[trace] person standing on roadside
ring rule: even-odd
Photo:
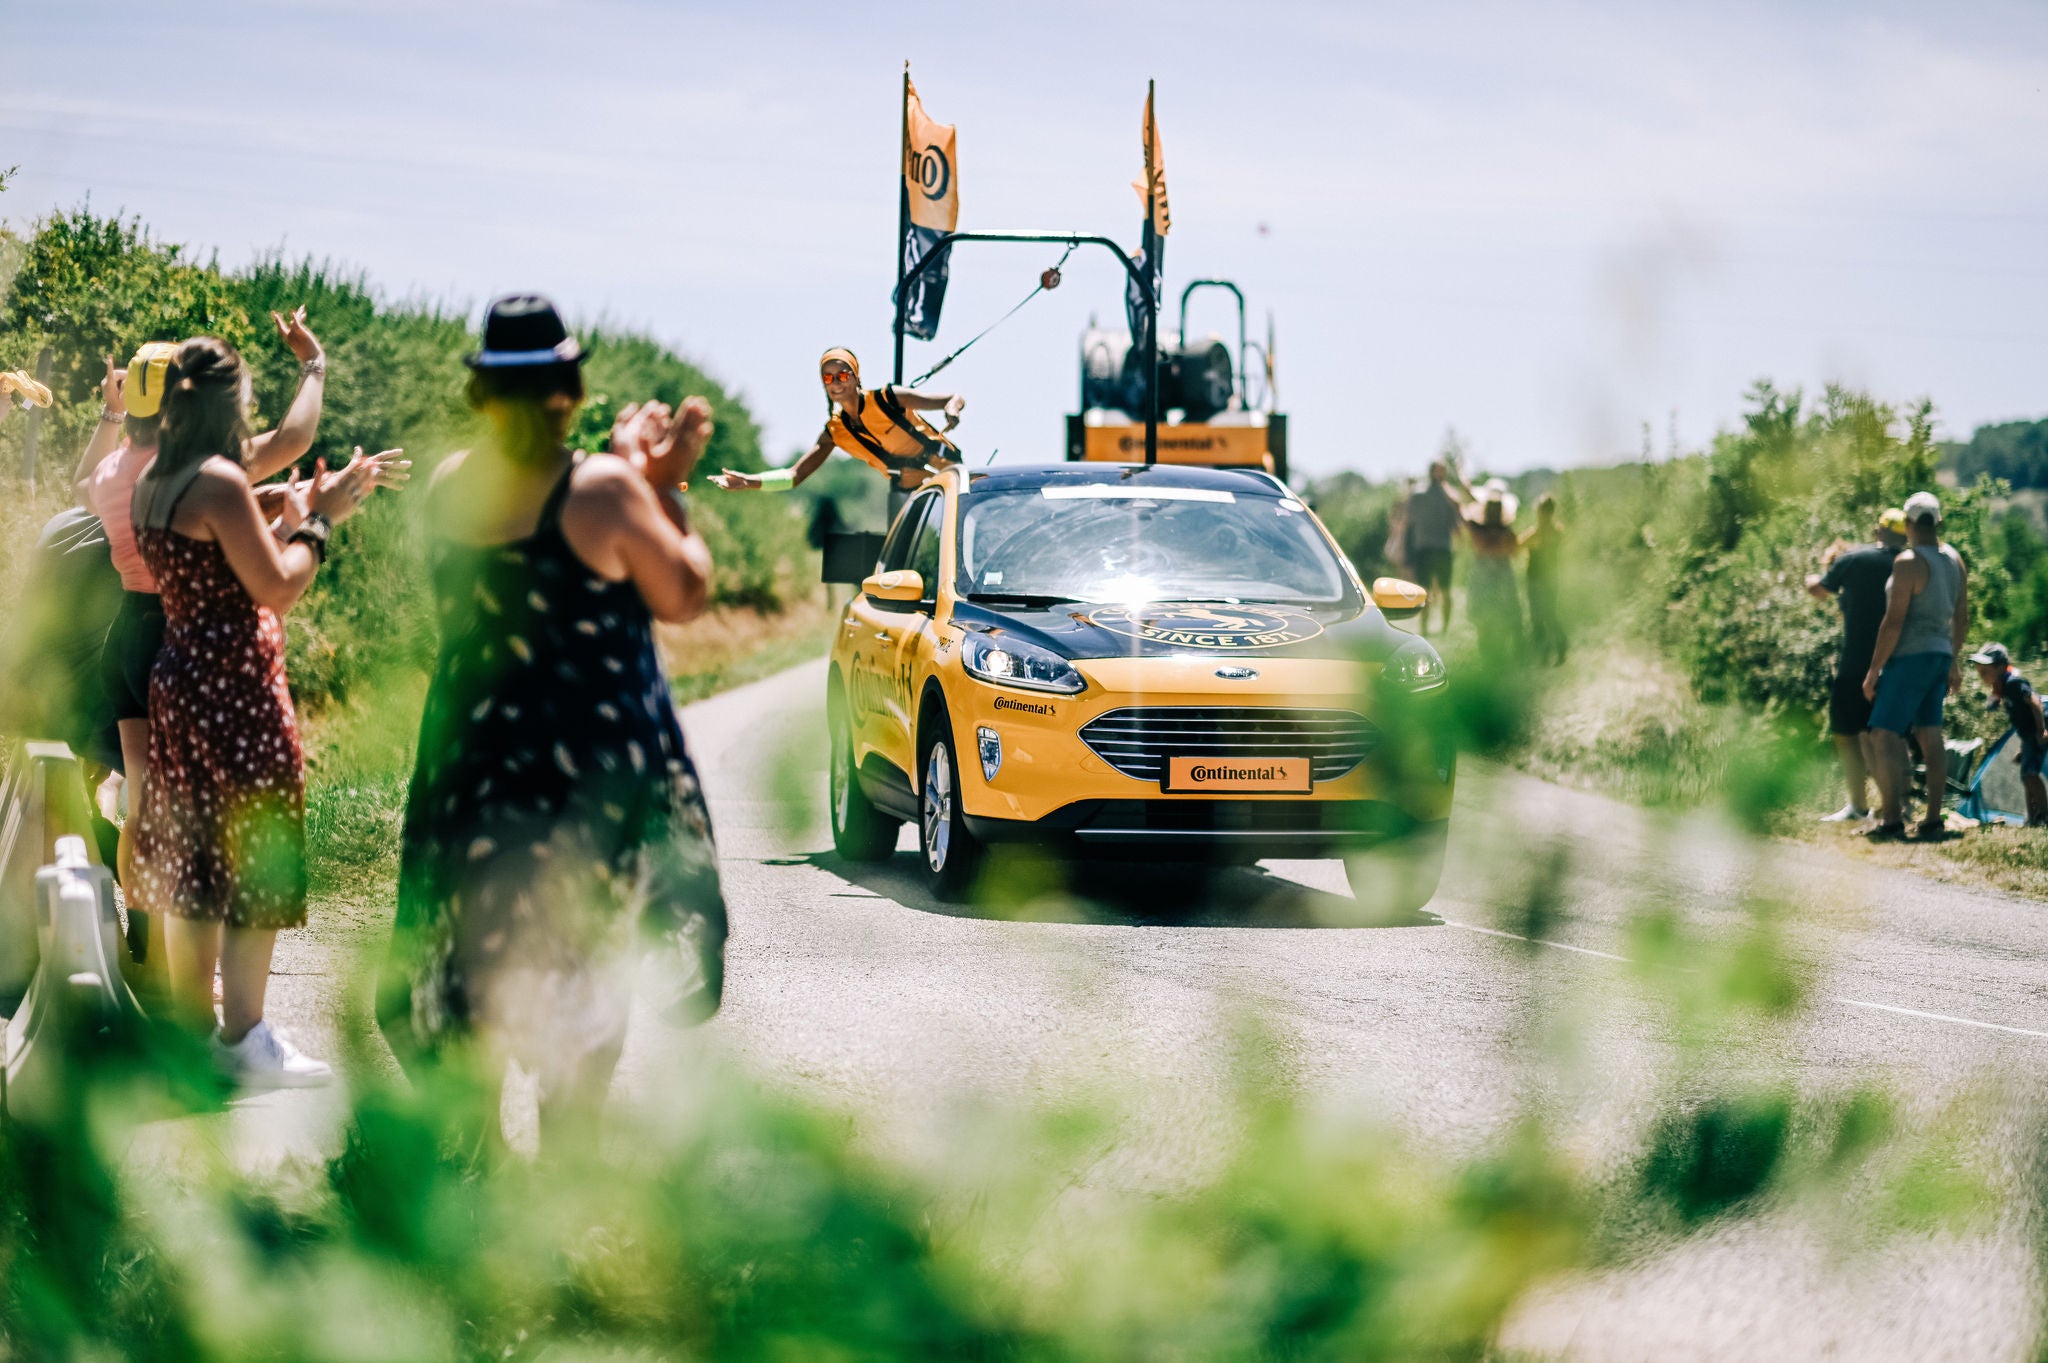
[[[1824,572],[1806,577],[1807,592],[1818,600],[1837,600],[1843,620],[1843,637],[1829,703],[1829,728],[1848,792],[1845,806],[1820,820],[1831,823],[1857,823],[1869,817],[1869,773],[1876,761],[1870,722],[1872,702],[1863,689],[1886,610],[1888,586],[1896,559],[1907,543],[1905,512],[1893,507],[1880,513],[1875,529],[1876,544],[1857,546],[1834,545],[1824,565]]]
[[[1466,531],[1465,506],[1473,496],[1453,461],[1440,459],[1431,463],[1428,483],[1409,497],[1407,522],[1415,581],[1430,594],[1419,622],[1422,633],[1428,634],[1429,606],[1441,604],[1441,630],[1448,631],[1452,617],[1451,582],[1456,538]]]
[[[1503,479],[1490,479],[1466,510],[1473,553],[1468,581],[1468,606],[1482,655],[1492,664],[1503,665],[1521,661],[1524,637],[1520,595],[1512,562],[1521,545],[1513,524],[1520,504]]]
[[[266,992],[277,931],[305,923],[304,761],[286,674],[282,614],[301,598],[324,559],[331,528],[353,514],[376,485],[371,461],[359,457],[335,476],[318,464],[310,486],[292,485],[285,515],[292,528],[281,546],[260,510],[248,477],[251,377],[238,352],[221,339],[198,338],[182,343],[166,365],[157,455],[134,489],[134,542],[162,596],[166,630],[150,674],[146,784],[136,821],[131,896],[143,912],[166,915],[165,951],[173,1005],[201,1024],[212,1022],[216,966],[221,977],[221,1020],[211,1037],[215,1060],[229,1076],[248,1086],[307,1086],[332,1078],[328,1064],[302,1054],[264,1019]]]
[[[1536,501],[1537,524],[1520,542],[1526,557],[1525,579],[1530,635],[1538,661],[1550,665],[1561,665],[1566,657],[1567,643],[1558,608],[1558,595],[1564,532],[1557,519],[1557,502],[1552,493],[1544,492]]]
[[[99,517],[124,592],[100,653],[100,682],[117,728],[130,809],[139,810],[146,791],[150,675],[165,634],[165,616],[156,581],[137,547],[130,510],[135,488],[156,457],[166,373],[180,345],[160,340],[141,345],[125,369],[117,369],[108,357],[100,419],[73,475],[77,502]],[[306,326],[303,306],[289,314],[271,314],[279,337],[301,363],[300,385],[277,428],[248,439],[242,456],[248,482],[259,483],[293,465],[312,448],[322,412],[326,363],[322,345]],[[402,486],[408,466],[394,449],[372,459],[380,485]],[[255,491],[259,504],[273,514],[283,508],[284,487],[275,485]],[[124,881],[132,871],[133,838],[124,828],[117,868]]]
[[[2044,713],[2042,700],[2029,681],[2011,665],[2009,653],[2002,644],[1991,643],[1969,656],[1987,690],[1989,708],[2002,708],[2020,745],[2019,765],[2026,802],[2028,827],[2048,827],[2048,783],[2043,780],[2044,743],[2048,743],[2048,713]]]
[[[1910,546],[1895,558],[1887,592],[1887,604],[1862,690],[1873,702],[1870,724],[1879,751],[1876,772],[1881,798],[1880,820],[1870,835],[1883,840],[1905,837],[1904,804],[1911,784],[1906,735],[1915,735],[1925,764],[1926,810],[1917,832],[1922,839],[1940,838],[1944,830],[1942,815],[1947,763],[1941,727],[1945,694],[1961,685],[1956,660],[1968,632],[1969,612],[1966,569],[1956,551],[1940,541],[1941,509],[1937,498],[1923,490],[1908,497],[1904,509]]]
[[[697,617],[709,596],[711,555],[692,525],[682,490],[713,433],[710,404],[694,396],[673,413],[657,402],[623,410],[606,454],[578,455],[566,443],[584,396],[581,348],[546,298],[510,294],[490,305],[468,393],[487,426],[482,442],[443,461],[428,492],[429,554],[440,636],[403,824],[398,913],[378,992],[378,1022],[403,1064],[417,1075],[443,1059],[473,1059],[491,1096],[478,1107],[478,1147],[496,1147],[497,1092],[509,1060],[537,1078],[543,1151],[586,1131],[601,1109],[625,1038],[633,960],[651,943],[680,968],[665,1014],[699,1022],[720,1005],[726,918],[709,815],[654,641],[653,624]]]

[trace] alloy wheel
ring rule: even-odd
[[[935,874],[944,870],[949,852],[952,818],[953,779],[948,744],[939,742],[932,745],[927,764],[922,805],[924,844],[930,868]]]

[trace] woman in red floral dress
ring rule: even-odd
[[[326,1063],[302,1055],[262,1019],[276,930],[304,924],[303,754],[285,675],[284,636],[279,619],[312,583],[332,526],[353,513],[374,485],[375,462],[359,457],[338,474],[319,468],[309,486],[290,488],[283,523],[291,528],[283,544],[262,518],[243,465],[250,394],[249,374],[238,353],[223,341],[200,337],[182,344],[167,372],[157,459],[135,490],[133,510],[137,546],[161,590],[168,628],[149,683],[149,772],[135,837],[135,899],[142,910],[167,915],[166,951],[173,1001],[201,1021],[211,1021],[215,965],[222,980],[222,1019],[212,1041],[221,1066],[246,1084],[323,1084],[332,1074]]]

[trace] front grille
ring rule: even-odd
[[[1169,757],[1240,758],[1265,757],[1309,758],[1312,779],[1318,783],[1339,778],[1361,763],[1379,742],[1380,731],[1365,717],[1346,710],[1270,707],[1135,707],[1113,711],[1096,718],[1080,730],[1081,739],[1100,757],[1124,775],[1150,782],[1163,780]]]

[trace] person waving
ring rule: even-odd
[[[886,474],[890,480],[888,516],[892,523],[905,500],[933,474],[959,461],[959,448],[918,413],[932,411],[943,412],[945,432],[955,428],[965,407],[964,398],[958,395],[922,394],[895,384],[871,390],[861,387],[858,359],[850,349],[835,346],[820,357],[820,376],[828,402],[828,419],[812,449],[791,467],[752,475],[728,469],[711,480],[725,490],[789,490],[814,474],[837,447]]]

